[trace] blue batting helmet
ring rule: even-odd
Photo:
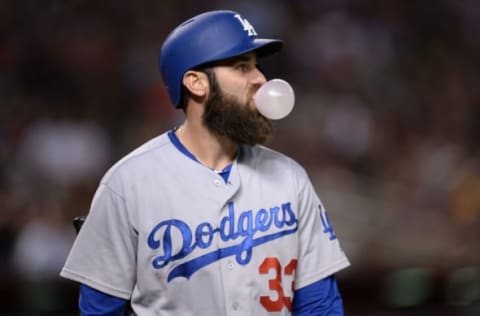
[[[254,50],[259,57],[272,54],[282,48],[282,41],[274,39],[259,39],[253,26],[237,12],[221,10],[205,12],[190,19],[176,27],[167,37],[160,51],[159,60],[160,71],[171,99],[175,107],[180,106],[182,94],[182,82],[184,74],[189,70],[207,63],[218,61],[243,54]]]

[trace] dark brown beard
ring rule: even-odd
[[[226,136],[236,143],[250,145],[263,144],[268,140],[272,133],[272,125],[271,121],[261,115],[258,111],[251,109],[248,104],[243,104],[234,97],[223,93],[217,83],[214,74],[210,81],[211,90],[211,94],[206,104],[203,116],[203,124],[212,132],[220,136]]]

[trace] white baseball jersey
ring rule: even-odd
[[[195,315],[291,315],[293,291],[318,281],[350,265],[327,219],[325,211],[304,169],[291,159],[279,153],[261,146],[243,146],[232,166],[228,182],[215,172],[188,157],[173,144],[166,133],[141,146],[114,165],[103,178],[93,200],[87,219],[74,244],[61,275],[72,280],[88,285],[102,292],[131,301],[132,315],[152,316]]]

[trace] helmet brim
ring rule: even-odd
[[[207,66],[213,65],[222,61],[239,56],[252,52],[256,53],[257,58],[267,57],[274,54],[280,50],[283,46],[283,42],[279,40],[273,39],[258,39],[258,38],[248,43],[241,43],[239,46],[233,47],[225,51],[219,53],[206,60],[193,68],[198,69]]]

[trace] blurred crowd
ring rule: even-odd
[[[268,145],[289,155],[305,166],[329,212],[333,224],[353,265],[345,274],[344,279],[354,279],[365,272],[406,270],[408,276],[439,275],[447,280],[444,286],[447,290],[463,279],[469,290],[468,295],[446,294],[453,304],[468,304],[480,298],[480,61],[480,2],[473,0],[391,0],[330,0],[210,1],[166,0],[160,1],[9,0],[0,2],[0,262],[1,297],[14,284],[55,280],[75,237],[71,219],[87,213],[92,196],[101,177],[111,164],[142,143],[182,122],[183,114],[171,106],[157,68],[158,51],[167,33],[181,21],[200,12],[212,9],[234,9],[245,15],[261,36],[284,39],[285,45],[281,53],[260,63],[268,78],[282,78],[290,82],[296,92],[296,103],[293,113],[283,120],[274,122],[275,134]],[[398,274],[387,275],[385,287],[396,288]],[[30,288],[18,291],[27,298]],[[466,278],[457,277],[461,271],[468,271]],[[42,300],[38,306],[47,306],[49,300]]]

